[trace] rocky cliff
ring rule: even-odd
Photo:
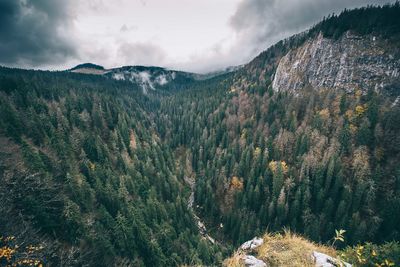
[[[348,32],[336,40],[327,38],[320,34],[313,38],[306,41],[299,47],[290,51],[280,59],[273,81],[272,87],[276,91],[297,91],[307,86],[314,88],[332,88],[343,89],[349,92],[359,89],[364,92],[371,88],[379,90],[397,83],[398,85],[400,78],[400,64],[399,47],[376,36],[372,35],[359,36]]]

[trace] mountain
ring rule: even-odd
[[[399,265],[400,215],[400,134],[399,77],[400,3],[349,10],[328,17],[308,30],[277,43],[240,68],[203,76],[156,67],[130,66],[112,69],[86,63],[67,71],[55,72],[0,68],[0,236],[0,265],[89,266],[177,266],[220,265],[224,262],[243,265],[233,252],[244,242],[262,234],[265,244],[251,256],[273,265],[279,260],[309,264],[311,249],[336,257],[347,254],[345,261],[357,265]],[[286,228],[299,235],[279,234]],[[299,257],[291,260],[286,255]]]
[[[80,64],[74,67],[69,70],[71,72],[77,73],[90,74],[101,75],[106,73],[107,71],[102,66],[90,63],[82,63],[84,64]]]
[[[321,34],[314,38],[305,42],[302,46],[294,50],[292,50],[281,59],[278,65],[272,84],[273,89],[277,91],[284,90],[299,91],[308,85],[314,88],[329,88],[342,89],[348,92],[353,92],[359,88],[365,94],[371,87],[375,90],[382,90],[386,88],[394,86],[399,83],[399,78],[400,60],[398,55],[400,51],[398,46],[394,43],[387,42],[385,39],[372,35],[360,36],[347,32],[337,40],[326,38]]]
[[[104,70],[104,67],[102,66],[91,63],[82,63],[84,64],[80,64],[70,69],[70,71],[74,71],[78,72],[78,70],[85,69],[91,69]]]
[[[104,69],[104,67],[90,63],[84,63],[86,64],[81,64],[69,70],[70,72],[86,74],[104,75],[105,76],[112,79],[126,81],[133,83],[139,86],[145,94],[150,90],[162,89],[167,90],[180,88],[195,80],[199,76],[192,73],[170,70],[164,68],[158,67],[134,66],[127,66],[110,69]]]
[[[106,75],[106,76],[116,80],[120,80],[129,81],[138,84],[142,89],[144,93],[146,93],[151,90],[162,89],[167,90],[176,89],[186,85],[194,81],[194,74],[185,72],[170,70],[164,68],[156,67],[132,66],[124,66],[126,67],[115,68],[110,70]]]
[[[241,68],[243,66],[238,66],[228,67],[222,70],[204,74],[199,74],[166,69],[159,67],[133,66],[126,66],[110,69],[104,69],[104,67],[90,63],[85,63],[76,66],[68,71],[70,72],[88,74],[103,75],[112,79],[126,81],[136,84],[146,93],[151,90],[155,90],[159,89],[164,90],[174,90],[188,87],[188,84],[198,81],[210,79],[215,77],[233,72]]]
[[[235,72],[241,69],[244,65],[240,65],[236,66],[231,66],[224,68],[220,70],[215,71],[203,74],[194,74],[194,78],[198,80],[204,80],[219,76]]]
[[[393,6],[386,6],[371,8],[362,8],[343,12],[338,16],[329,16],[309,30],[281,41],[262,53],[245,67],[244,78],[252,77],[259,80],[260,84],[271,82],[275,91],[285,90],[296,92],[306,87],[343,89],[349,92],[359,89],[365,92],[373,87],[374,90],[391,89],[398,87],[399,79],[399,57],[400,52],[398,47],[400,22],[395,19],[399,8],[397,3]]]

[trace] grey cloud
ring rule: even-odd
[[[68,58],[74,57],[76,53],[72,40],[67,35],[71,21],[69,1],[59,0],[0,0],[0,64],[4,64],[12,66],[16,66],[31,67],[43,64],[52,64],[65,61]]]
[[[113,41],[103,40],[99,37],[95,40],[89,39],[85,36],[79,36],[79,32],[73,26],[80,14],[102,17],[107,18],[109,14],[109,5],[116,4],[102,0],[0,0],[0,65],[24,67],[59,66],[64,65],[68,62],[92,61],[96,63],[115,66],[139,64],[148,65],[167,65],[172,68],[195,71],[205,72],[248,62],[260,52],[279,40],[304,30],[316,23],[324,16],[334,12],[338,13],[345,8],[350,8],[372,4],[384,4],[387,0],[241,0],[234,15],[230,19],[229,24],[233,31],[233,36],[225,36],[214,45],[203,51],[197,51],[189,58],[183,62],[177,62],[177,55],[168,55],[161,47],[149,42],[123,42],[132,39],[133,32],[139,29],[137,26],[125,24],[118,28],[118,24],[113,26],[117,28],[118,39],[114,36]],[[146,5],[146,0],[138,0],[142,5]],[[117,6],[123,0],[117,0]]]
[[[136,26],[128,26],[125,24],[123,24],[120,29],[120,32],[128,32],[137,30],[139,28]]]
[[[334,12],[338,13],[346,8],[352,8],[374,4],[383,4],[387,2],[380,0],[284,0],[242,0],[235,13],[230,20],[230,24],[238,37],[238,41],[235,46],[237,51],[241,46],[241,60],[249,59],[276,42],[291,35],[307,29],[324,17]]]
[[[178,65],[179,68],[203,73],[209,71],[217,70],[229,66],[237,65],[246,63],[250,61],[261,52],[278,41],[305,30],[320,21],[323,17],[333,13],[339,13],[344,9],[365,6],[369,4],[385,4],[384,0],[242,0],[237,6],[236,11],[230,19],[229,24],[233,30],[235,36],[231,45],[227,50],[222,50],[220,44],[224,41],[220,40],[218,44],[210,47],[206,55],[196,55],[188,61]]]
[[[123,24],[120,29],[121,32],[125,32],[129,30],[126,24]]]
[[[167,57],[166,52],[160,47],[151,43],[138,42],[136,43],[123,43],[118,47],[117,55],[118,59],[126,65],[162,65],[165,61]]]

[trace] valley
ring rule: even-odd
[[[308,256],[317,251],[358,266],[400,266],[400,75],[400,4],[345,10],[341,14],[329,16],[308,30],[274,44],[245,65],[207,74],[197,74],[158,67],[130,66],[108,69],[88,62],[65,71],[45,71],[0,67],[0,238],[0,266],[245,266],[240,245],[259,236],[264,242],[251,252],[270,266],[283,266],[291,261],[296,266],[315,266]]]

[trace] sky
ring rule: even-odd
[[[57,70],[67,69],[84,62],[90,62],[109,68],[130,65],[158,66],[185,71],[204,73],[246,63],[273,44],[282,39],[305,30],[318,22],[325,16],[347,9],[374,4],[380,5],[395,1],[387,0],[0,0],[0,65],[12,67]]]

